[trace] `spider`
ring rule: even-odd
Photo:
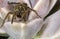
[[[30,12],[32,11],[36,13],[36,15],[40,17],[41,18],[37,13],[36,11],[29,7],[28,7],[27,3],[20,3],[12,2],[8,2],[8,4],[12,4],[10,5],[15,4],[17,4],[12,8],[14,9],[9,12],[8,13],[4,19],[2,23],[1,27],[4,25],[5,21],[9,15],[10,14],[14,15],[12,17],[11,24],[12,24],[15,18],[18,17],[22,19],[22,21],[26,22],[28,18]]]

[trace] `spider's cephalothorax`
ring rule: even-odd
[[[36,11],[29,7],[28,6],[26,3],[19,3],[11,2],[9,3],[8,1],[8,4],[13,5],[11,4],[15,4],[16,5],[12,8],[14,9],[10,11],[6,16],[3,21],[2,25],[1,26],[3,26],[3,25],[5,22],[5,21],[9,15],[10,14],[14,15],[12,17],[11,23],[13,23],[14,18],[18,17],[21,18],[22,21],[26,22],[28,18],[30,11],[32,11],[36,13],[36,15],[40,17],[41,18],[37,13]]]

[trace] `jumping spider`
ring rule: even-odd
[[[20,3],[12,2],[8,2],[8,4],[16,4],[13,8],[13,10],[9,12],[8,13],[4,19],[2,24],[1,27],[4,25],[5,21],[9,15],[10,14],[14,15],[12,17],[11,23],[13,23],[14,18],[18,17],[22,19],[22,21],[26,22],[28,18],[25,17],[28,17],[29,13],[32,11],[36,13],[36,15],[40,17],[41,18],[37,13],[36,11],[29,7],[28,6],[26,3]]]

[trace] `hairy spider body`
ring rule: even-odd
[[[13,10],[8,13],[4,19],[2,24],[1,27],[2,27],[5,22],[5,21],[9,15],[10,14],[14,15],[12,17],[11,23],[13,23],[14,18],[18,17],[22,19],[22,21],[26,22],[28,18],[30,11],[32,11],[36,13],[36,15],[40,17],[41,18],[37,13],[37,12],[29,7],[28,6],[26,3],[17,3],[13,2],[9,3],[8,1],[8,4],[16,4],[13,8]]]

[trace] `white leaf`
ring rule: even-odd
[[[39,18],[40,19],[36,19],[27,23],[28,24],[24,23],[15,23],[15,21],[12,25],[11,22],[6,22],[4,26],[3,25],[2,29],[7,32],[7,34],[9,34],[12,38],[17,39],[32,39],[32,37],[36,35],[37,32],[41,29],[43,22],[43,20]]]
[[[54,35],[56,31],[60,28],[60,10],[58,10],[58,11],[49,17],[45,20],[45,25],[46,27],[42,35],[42,37],[48,37]]]

